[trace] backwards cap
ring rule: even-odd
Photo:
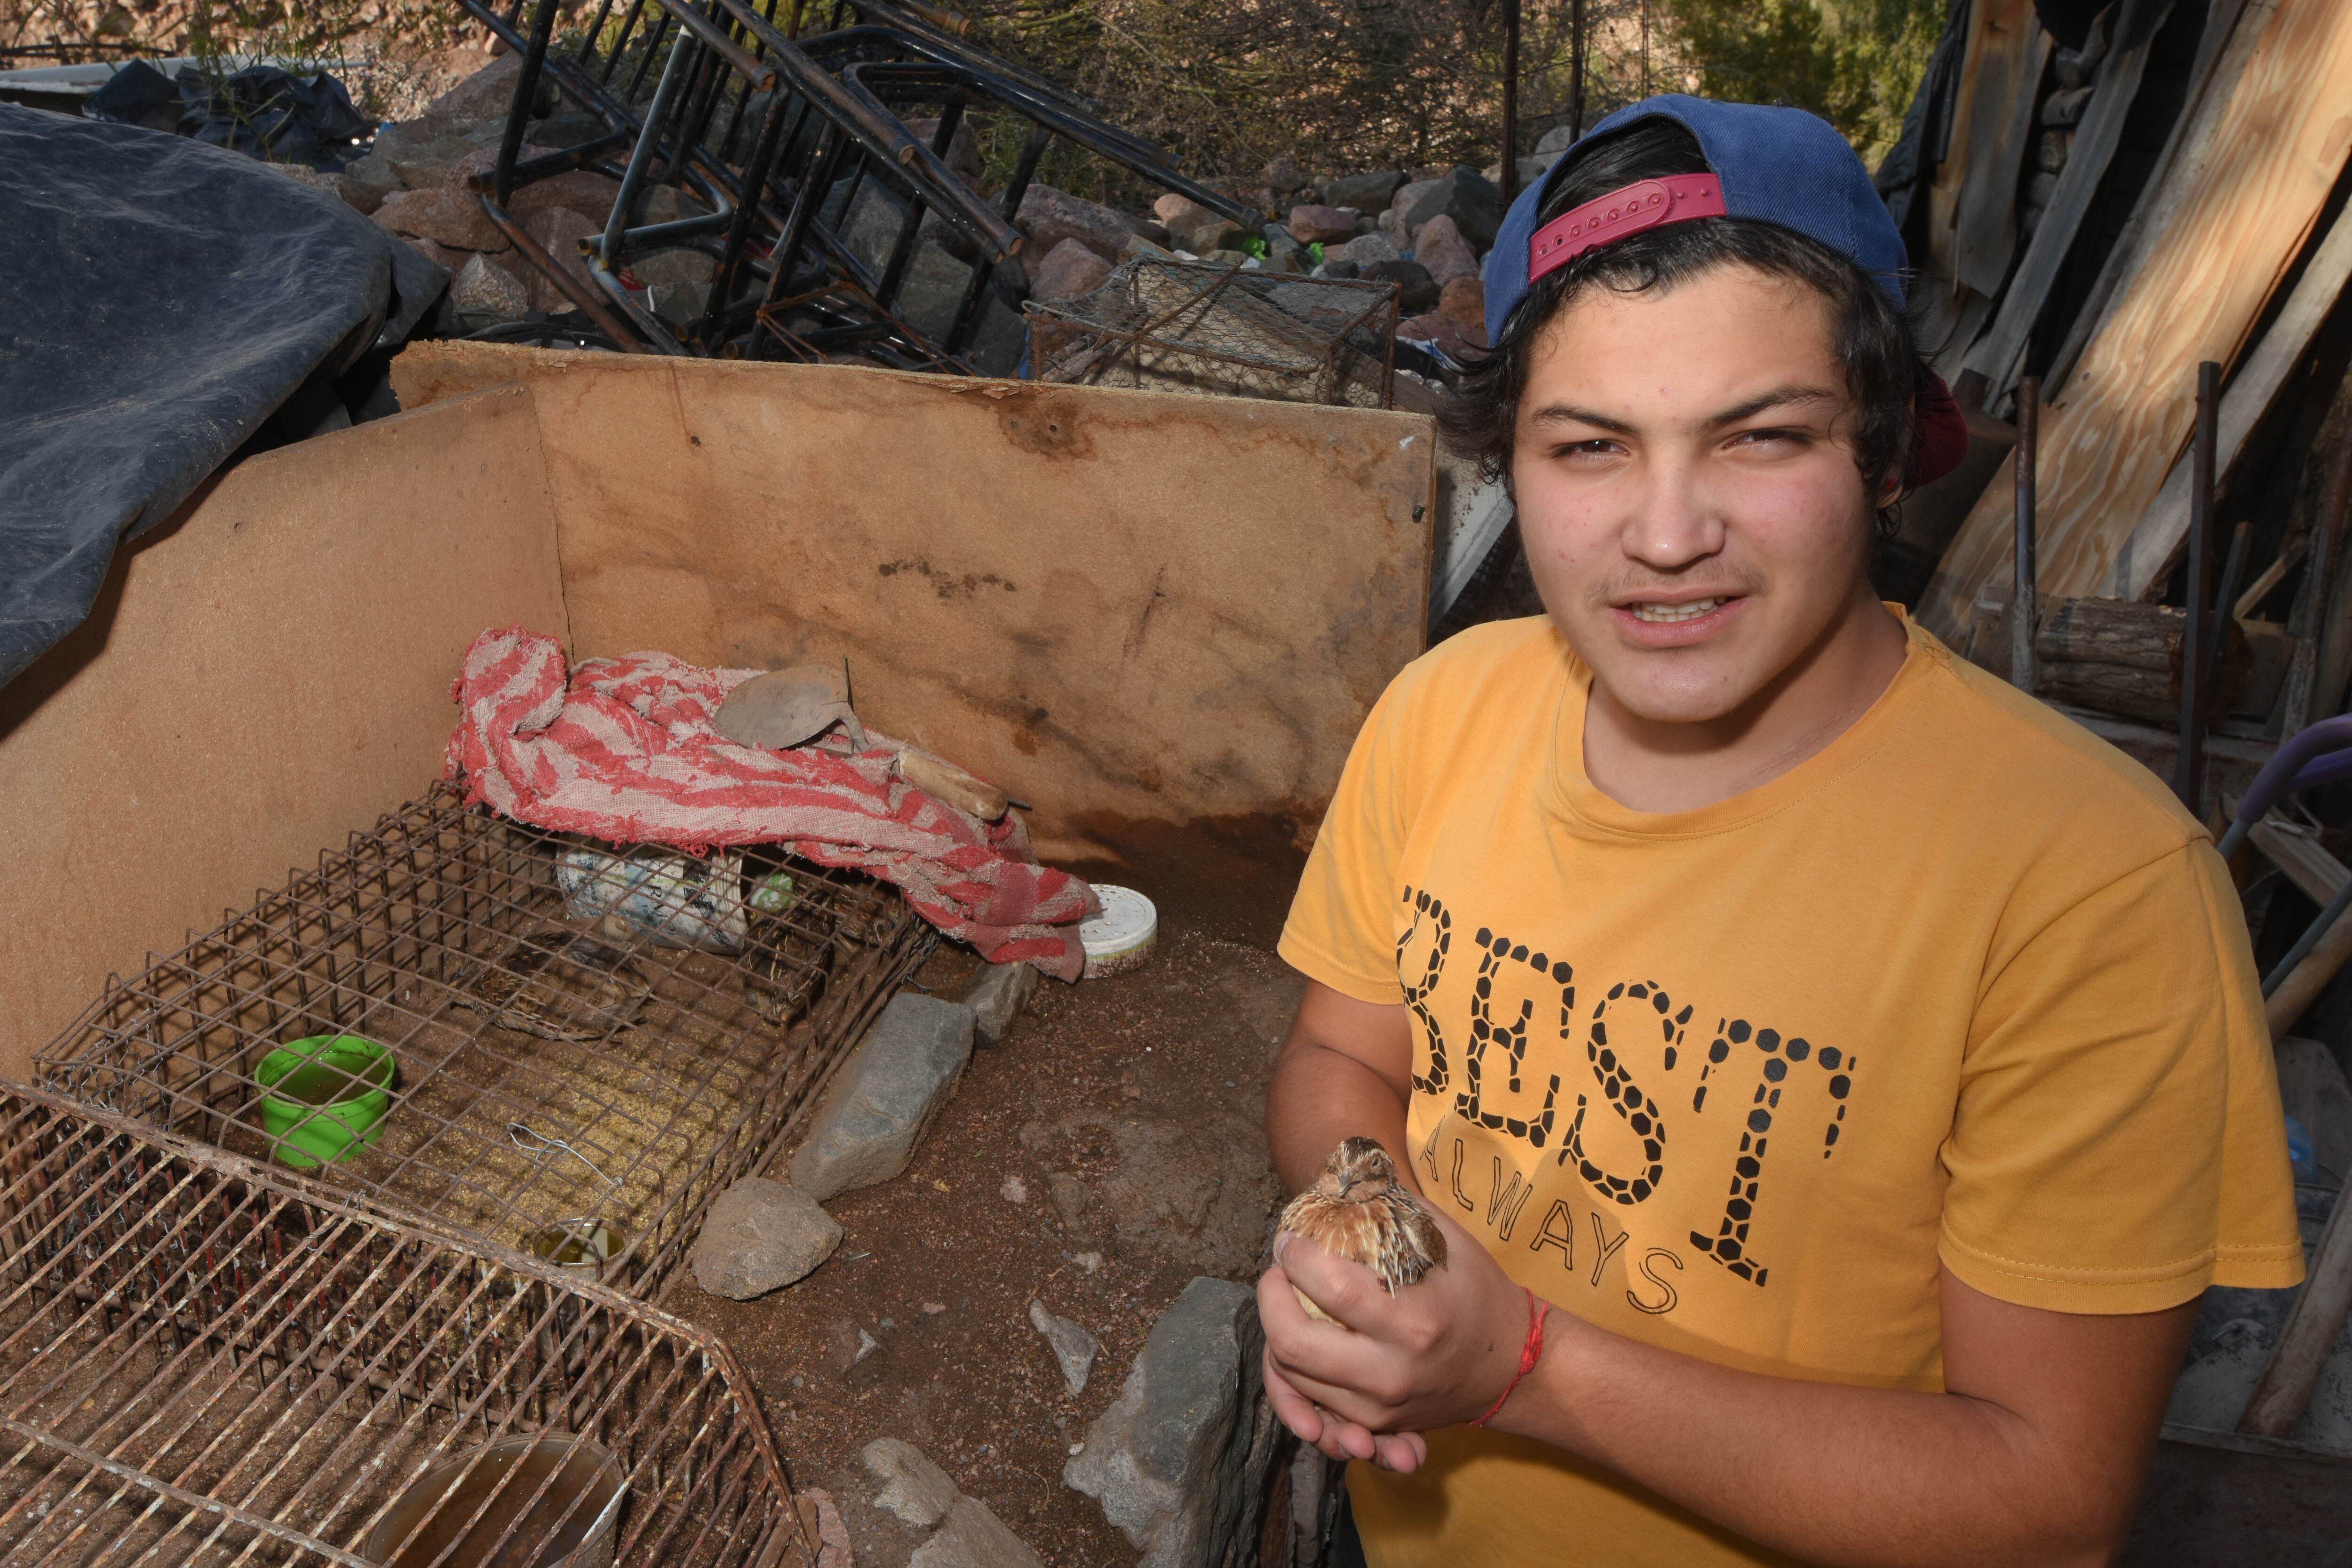
[[[1716,215],[1772,223],[1804,235],[1854,263],[1902,310],[1906,252],[1895,226],[1855,154],[1833,128],[1815,115],[1798,109],[1720,102],[1676,94],[1649,98],[1604,118],[1517,198],[1505,217],[1486,270],[1486,309],[1488,341],[1499,342],[1505,323],[1536,278],[1585,251],[1664,224]],[[1603,195],[1542,226],[1537,219],[1548,197],[1580,146],[1651,117],[1677,121],[1695,136],[1712,175],[1651,179]],[[1967,452],[1967,426],[1948,390],[1937,380],[1918,405],[1922,439],[1912,476],[1922,483],[1951,470]]]

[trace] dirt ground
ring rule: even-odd
[[[1071,986],[1049,980],[999,1047],[981,1049],[902,1176],[826,1204],[846,1236],[831,1259],[803,1282],[755,1302],[730,1303],[682,1281],[668,1305],[723,1334],[757,1383],[798,1487],[824,1489],[841,1508],[859,1568],[898,1568],[926,1535],[875,1508],[859,1450],[883,1436],[911,1441],[1054,1565],[1131,1563],[1139,1553],[1060,1474],[1073,1446],[1113,1399],[1153,1321],[1194,1276],[1254,1279],[1279,1197],[1262,1135],[1265,1075],[1304,984],[1270,952],[1296,867],[1274,862],[1208,889],[1192,875],[1087,868],[1088,873],[1139,888],[1160,904],[1160,951],[1139,972]],[[1082,1394],[1070,1396],[1047,1344],[1027,1318],[1031,1299],[1095,1333],[1103,1347]],[[976,961],[944,947],[918,978],[940,995],[957,995]]]

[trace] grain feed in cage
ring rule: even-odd
[[[1387,283],[1318,279],[1148,256],[1120,265],[1098,288],[1075,299],[1027,305],[1038,380],[1375,408],[1391,406],[1398,291]]]
[[[480,1563],[804,1568],[814,1561],[774,1440],[725,1346],[654,1308],[543,1268],[488,1258],[441,1226],[399,1218],[321,1184],[37,1091],[0,1084],[0,1534],[7,1562],[55,1568],[254,1563],[460,1568]]]
[[[672,1274],[718,1191],[765,1164],[834,1068],[936,937],[887,883],[754,848],[719,858],[713,876],[679,876],[667,859],[623,854],[502,819],[441,784],[209,933],[107,992],[36,1059],[46,1088],[448,1224],[481,1247],[531,1251],[650,1299]]]

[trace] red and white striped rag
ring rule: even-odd
[[[468,805],[481,800],[517,821],[624,844],[652,843],[699,853],[710,847],[773,843],[824,866],[861,868],[898,885],[919,914],[996,963],[1026,960],[1066,980],[1076,980],[1085,962],[1076,924],[1097,906],[1089,887],[1072,874],[1039,866],[1015,813],[991,826],[908,784],[890,771],[899,745],[868,730],[866,750],[852,754],[817,745],[778,751],[728,742],[710,724],[728,691],[761,670],[700,668],[658,652],[583,660],[569,678],[556,640],[513,626],[485,631],[469,648],[451,694],[463,711],[448,745],[446,776],[464,779]]]

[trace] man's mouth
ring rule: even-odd
[[[1635,619],[1653,624],[1670,624],[1697,619],[1714,611],[1728,602],[1727,597],[1717,596],[1678,604],[1636,603],[1625,607]]]

